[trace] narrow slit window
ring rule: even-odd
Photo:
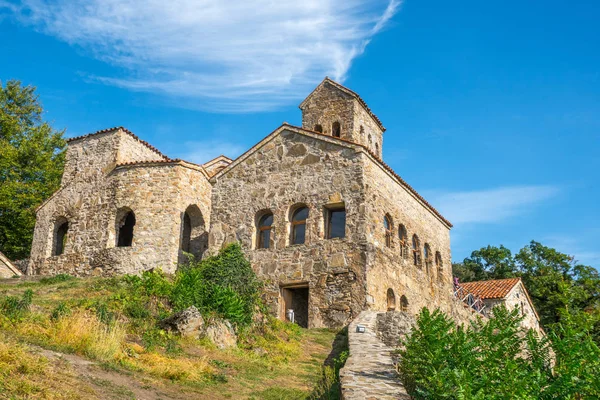
[[[63,254],[65,249],[68,237],[69,223],[64,219],[60,219],[62,220],[57,221],[52,254],[54,256],[58,256]]]
[[[385,240],[386,247],[391,247],[392,243],[392,234],[393,236],[392,229],[392,222],[391,218],[387,213],[384,217]]]
[[[412,243],[413,259],[414,265],[419,266],[421,265],[421,259],[420,242],[418,237],[415,233],[412,238]]]
[[[341,126],[339,122],[337,121],[332,124],[332,136],[335,137],[340,138],[341,136]]]

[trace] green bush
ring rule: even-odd
[[[600,351],[594,342],[588,328],[582,324],[574,322],[561,328],[562,335],[551,333],[542,339],[531,331],[525,332],[520,326],[519,310],[509,311],[502,307],[496,307],[492,317],[485,321],[474,323],[468,327],[457,326],[448,316],[438,310],[432,313],[425,308],[420,313],[415,328],[401,344],[403,348],[399,351],[400,359],[398,370],[401,380],[410,394],[416,399],[595,399],[600,395]],[[556,365],[551,369],[551,349],[556,356]]]
[[[74,279],[76,278],[72,276],[67,274],[57,274],[57,275],[50,277],[45,277],[40,279],[39,282],[42,284],[48,285],[53,284],[69,281]]]
[[[238,325],[247,325],[252,322],[252,317],[259,303],[261,286],[248,260],[246,260],[239,244],[235,243],[224,248],[218,255],[199,262],[192,261],[181,268],[177,274],[171,294],[171,300],[173,307],[177,310],[181,310],[193,305],[203,312],[214,312]]]
[[[71,314],[71,310],[69,306],[64,302],[60,302],[57,306],[52,312],[50,317],[52,321],[56,321],[62,318]]]
[[[0,300],[0,313],[11,319],[19,318],[30,309],[31,303],[32,305],[33,292],[31,289],[27,289],[23,294],[21,298],[16,297],[12,296],[7,296]]]

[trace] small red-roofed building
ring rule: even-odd
[[[522,326],[528,329],[540,330],[539,317],[521,278],[508,278],[504,279],[459,283],[464,291],[482,299],[488,312],[498,305],[503,305],[510,309],[518,308],[523,316]]]

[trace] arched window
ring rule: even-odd
[[[384,217],[385,240],[386,246],[387,247],[391,247],[392,243],[392,237],[393,233],[392,228],[393,224],[392,223],[391,217],[388,213]]]
[[[431,272],[433,260],[431,249],[428,243],[425,243],[424,248],[424,253],[425,264],[427,271],[428,274],[431,274]]]
[[[393,289],[389,288],[387,290],[387,311],[391,311],[395,310],[396,306],[396,300],[395,295]]]
[[[409,252],[408,245],[408,236],[406,228],[403,224],[399,225],[398,233],[400,244],[400,253],[403,258],[409,257],[408,256]]]
[[[55,223],[54,234],[54,239],[52,245],[52,256],[58,256],[63,254],[65,249],[68,236],[69,224],[66,218],[62,217],[57,219]]]
[[[291,221],[291,236],[290,240],[291,244],[305,244],[306,228],[306,220],[308,219],[309,211],[308,207],[304,206],[300,206],[293,211]]]
[[[128,247],[132,246],[133,239],[134,235],[134,227],[136,223],[136,220],[134,212],[128,209],[123,215],[117,222],[117,228],[118,232],[117,241],[117,247]]]
[[[435,260],[437,272],[438,279],[441,280],[443,279],[443,275],[444,271],[443,267],[443,263],[441,255],[439,251],[437,251],[435,256]]]
[[[273,214],[269,211],[270,212],[263,213],[258,220],[257,231],[258,229],[257,236],[258,237],[257,244],[257,248],[262,249],[266,249],[270,248],[271,237],[271,233],[273,221]]]
[[[407,312],[409,304],[406,296],[404,295],[402,295],[400,299],[400,311],[405,312]]]
[[[418,237],[415,233],[412,238],[412,242],[413,260],[414,265],[419,266],[421,265],[421,259],[420,242]]]
[[[193,254],[195,257],[200,258],[207,247],[208,235],[205,229],[204,219],[198,205],[190,205],[183,214],[183,222],[181,244],[181,248],[184,252]]]
[[[341,127],[339,122],[337,121],[332,124],[332,136],[335,137],[340,138],[341,136]]]
[[[323,133],[323,129],[322,125],[318,124],[316,124],[314,128],[314,131],[321,133]]]

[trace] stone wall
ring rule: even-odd
[[[210,215],[210,184],[201,168],[190,164],[165,160],[161,154],[127,132],[118,129],[70,141],[68,146],[66,167],[61,188],[38,209],[32,249],[28,273],[49,275],[63,273],[79,275],[136,273],[146,269],[160,267],[170,272],[174,272],[176,263],[183,258],[180,246],[183,215],[189,205],[196,205],[206,220],[203,226],[208,227]],[[132,247],[116,247],[117,213],[126,207],[134,212],[136,217]],[[63,254],[54,256],[53,248],[58,226],[63,221],[68,221],[68,231]]]
[[[14,276],[20,276],[21,272],[5,255],[0,252],[0,278],[11,278]]]
[[[210,240],[210,249],[214,253],[225,244],[236,240],[240,241],[256,272],[266,281],[267,299],[274,313],[283,315],[280,289],[288,285],[305,284],[309,289],[309,327],[345,325],[364,308],[364,266],[366,258],[364,228],[364,183],[360,159],[363,155],[338,140],[312,137],[296,133],[290,128],[282,128],[282,132],[274,136],[256,150],[235,163],[232,167],[214,180]],[[325,207],[329,204],[338,204],[344,202],[346,209],[346,237],[342,239],[325,239]],[[290,217],[294,206],[305,204],[309,209],[305,244],[290,245]],[[263,210],[270,210],[274,216],[270,249],[256,249],[256,229],[257,217]]]
[[[496,306],[502,304],[508,309],[511,310],[515,308],[519,309],[524,318],[521,324],[525,329],[533,329],[540,332],[541,328],[536,313],[529,299],[524,286],[522,282],[518,282],[514,287],[507,295],[504,299],[488,299],[484,300],[487,309],[490,310]]]
[[[408,311],[415,313],[425,306],[438,307],[449,313],[452,300],[452,281],[449,226],[402,185],[386,170],[377,163],[369,159],[364,164],[367,200],[365,212],[368,218],[366,229],[367,240],[369,244],[369,257],[367,261],[368,292],[370,303],[373,309],[385,311],[388,307],[388,289],[392,289],[396,298],[395,303],[396,309],[400,309],[401,297],[405,295],[408,302]],[[419,266],[414,264],[411,239],[414,233],[418,236],[420,243],[419,249],[422,261]],[[384,219],[387,214],[391,220],[391,246],[387,246]],[[401,247],[398,228],[401,224],[406,227],[408,242],[406,246]],[[423,255],[425,243],[430,246],[432,257],[427,263]],[[439,271],[435,264],[435,252],[441,253],[442,264]]]
[[[341,138],[367,147],[380,158],[382,154],[382,131],[378,124],[362,105],[355,95],[348,93],[347,89],[342,91],[337,85],[326,80],[317,87],[302,104],[302,128],[314,131],[317,125],[322,125],[324,135],[332,135],[332,124],[337,121],[341,126]]]

